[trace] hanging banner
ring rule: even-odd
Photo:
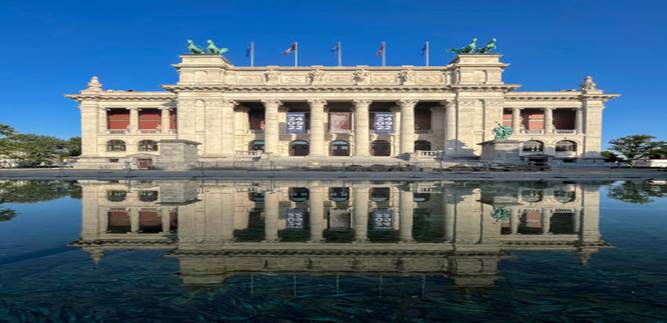
[[[301,208],[286,208],[286,229],[304,229],[305,225],[305,209]]]
[[[306,117],[304,112],[287,112],[286,123],[286,132],[290,134],[302,134],[306,132]]]
[[[352,129],[352,114],[349,112],[329,112],[329,133],[343,134],[350,133]]]
[[[393,113],[389,112],[375,112],[374,115],[373,128],[374,126],[374,132],[380,134],[389,134],[393,133],[393,128],[394,122],[393,117],[394,117]]]
[[[384,208],[373,209],[372,215],[373,227],[376,230],[389,230],[393,229],[393,217],[390,209]]]

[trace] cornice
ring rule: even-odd
[[[200,84],[202,85],[162,85],[165,90],[176,93],[184,91],[190,91],[201,92],[214,91],[232,93],[254,92],[261,93],[277,92],[290,93],[325,93],[329,92],[348,93],[371,93],[375,92],[388,93],[438,93],[451,91],[449,86],[369,86],[361,85],[339,86],[314,86],[310,85],[298,86],[283,86],[279,85],[271,86],[234,86],[210,84],[208,85]]]
[[[605,94],[601,93],[589,94],[578,91],[562,91],[558,92],[517,92],[509,93],[505,96],[505,100],[510,101],[579,101],[583,99],[599,100],[606,101],[621,96],[618,94]]]
[[[121,101],[169,101],[175,99],[175,94],[170,92],[139,92],[117,91],[106,91],[102,92],[93,92],[87,93],[83,92],[79,94],[68,94],[64,97],[78,101],[88,100]]]
[[[457,91],[481,92],[496,91],[501,91],[507,93],[516,89],[522,85],[516,84],[454,84],[447,86],[451,89]]]

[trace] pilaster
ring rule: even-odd
[[[327,101],[317,99],[313,100],[308,100],[310,107],[310,156],[326,156],[325,133],[325,129],[324,125],[326,121],[326,115],[324,109]]]
[[[369,107],[372,101],[370,100],[362,99],[360,100],[354,100],[355,112],[354,111],[355,134],[355,152],[354,156],[361,157],[370,156],[369,147]]]
[[[278,109],[281,103],[279,100],[274,100],[263,100],[262,102],[265,107],[265,152],[269,154],[277,155],[279,151],[279,124]]]
[[[234,108],[237,104],[234,100],[223,99],[221,106],[222,109],[221,114],[221,136],[222,134],[221,141],[221,153],[225,156],[233,156],[235,149],[235,131],[234,112]]]
[[[414,109],[416,104],[418,100],[407,99],[405,100],[400,100],[398,103],[401,108],[401,117],[400,146],[400,154],[409,154],[414,152]]]

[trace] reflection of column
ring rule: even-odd
[[[511,230],[512,234],[517,234],[518,232],[518,228],[520,223],[519,214],[519,210],[515,209],[511,209]]]
[[[234,215],[235,211],[234,198],[234,189],[230,187],[225,187],[222,191],[221,197],[222,207],[221,211],[222,221],[222,241],[228,242],[234,240]]]
[[[161,112],[161,133],[165,134],[169,133],[170,127],[170,122],[169,109],[165,108],[164,108],[160,110]]]
[[[369,156],[369,106],[372,100],[354,100],[355,110],[354,114],[355,134],[355,152],[354,156]]]
[[[368,187],[353,187],[353,197],[354,219],[355,240],[358,242],[363,242],[367,241],[368,221],[368,213],[369,191]]]
[[[413,192],[409,191],[400,191],[400,218],[399,216],[400,223],[400,236],[402,242],[413,242],[413,237],[412,233],[413,227],[413,213],[414,209],[413,200]]]
[[[278,233],[279,197],[279,192],[266,192],[265,195],[264,205],[265,223],[265,241],[269,242],[273,242],[278,240]]]
[[[548,234],[550,230],[550,216],[551,218],[550,210],[543,210],[542,213],[542,233],[544,234]]]
[[[169,210],[165,208],[161,209],[160,210],[160,214],[162,226],[162,230],[160,230],[164,233],[166,233],[170,231],[170,217]]]
[[[544,109],[545,113],[544,121],[545,127],[544,125],[544,130],[546,134],[551,134],[553,131],[553,109],[551,108],[546,108]]]
[[[415,106],[418,101],[419,100],[409,99],[406,100],[400,100],[399,104],[401,108],[401,124],[400,153],[405,154],[414,153],[414,112]]]
[[[236,102],[232,100],[226,99],[222,101],[222,139],[222,145],[221,150],[222,154],[226,156],[230,156],[234,154],[235,148],[235,142],[234,144],[235,134],[234,109]]]
[[[457,144],[456,141],[456,129],[457,125],[456,120],[456,106],[453,102],[449,101],[446,104],[446,108],[445,112],[446,118],[446,134],[445,138],[446,142],[445,146],[446,150],[445,155],[452,155],[456,153]]]
[[[131,232],[136,234],[139,230],[140,222],[139,217],[138,210],[134,208],[129,209],[130,215]]]
[[[576,133],[578,134],[582,134],[583,132],[583,126],[582,109],[576,109],[575,116],[575,125]]]
[[[131,108],[130,110],[129,131],[132,134],[136,134],[138,131],[139,124],[138,126],[139,109],[137,108]]]
[[[595,185],[582,185],[583,197],[582,201],[583,205],[583,211],[582,218],[580,222],[580,238],[582,242],[597,242],[600,238],[599,220],[600,208],[600,204],[599,187]]]
[[[278,108],[280,104],[281,104],[279,100],[264,100],[263,103],[265,107],[265,152],[268,153],[277,154],[279,151],[279,131]]]
[[[512,127],[513,133],[518,134],[520,129],[521,119],[521,109],[519,108],[513,108],[512,111]]]
[[[310,242],[321,242],[323,239],[323,232],[325,228],[324,211],[324,204],[325,187],[310,187],[309,190],[310,225]]]
[[[580,213],[581,215],[581,210],[576,208],[572,216],[573,217],[572,222],[573,220],[573,233],[578,234],[580,230],[580,224],[581,218]]]
[[[444,186],[442,194],[442,201],[444,217],[444,226],[445,224],[444,233],[444,237],[446,241],[453,242],[454,238],[454,234],[455,216],[455,203],[450,195],[451,194],[448,189]]]
[[[308,100],[310,107],[310,156],[325,156],[325,132],[324,125],[326,121],[324,109],[326,102],[325,100]]]

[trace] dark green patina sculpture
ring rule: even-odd
[[[207,49],[209,53],[214,54],[223,54],[227,52],[228,52],[228,48],[218,48],[212,40],[207,40],[207,45],[208,43]]]
[[[511,213],[510,209],[501,207],[494,207],[492,216],[496,221],[509,220],[511,217]]]
[[[475,50],[477,46],[476,41],[477,43],[477,38],[473,38],[471,42],[466,46],[462,48],[458,49],[449,49],[449,51],[458,54],[463,54],[474,53]]]
[[[205,52],[200,48],[194,44],[192,40],[187,40],[188,44],[188,50],[193,54],[205,54]]]
[[[497,127],[493,129],[493,131],[496,140],[505,140],[509,138],[512,133],[512,128],[501,124],[497,122]]]
[[[490,53],[494,51],[496,48],[496,38],[492,38],[486,45],[478,50],[477,49],[477,53],[484,54]]]
[[[460,54],[485,54],[492,53],[496,48],[496,38],[492,38],[485,46],[481,48],[477,48],[477,38],[473,38],[471,42],[466,46],[462,48],[456,49],[449,49],[449,52]]]

